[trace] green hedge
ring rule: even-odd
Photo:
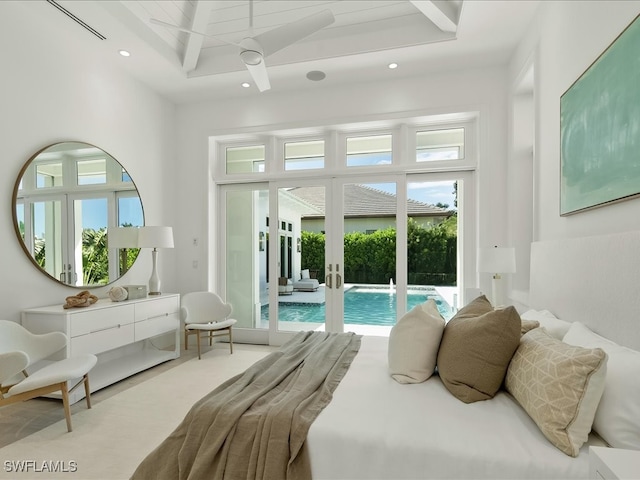
[[[457,216],[452,216],[444,222],[429,228],[420,227],[412,218],[408,222],[408,283],[426,285],[456,285],[457,231]],[[396,265],[396,229],[392,227],[370,234],[355,232],[344,234],[344,257],[343,278],[345,283],[388,284],[391,278],[395,283]],[[302,267],[317,270],[319,282],[324,282],[324,266],[325,238],[324,234],[309,232],[302,232],[301,240],[302,252]]]

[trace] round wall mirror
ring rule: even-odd
[[[127,172],[117,160],[96,146],[80,142],[62,142],[48,146],[37,152],[26,162],[18,177],[14,188],[12,208],[15,231],[23,249],[35,266],[49,277],[65,285],[81,288],[104,286],[116,280],[128,270],[136,260],[139,250],[135,244],[116,234],[119,227],[144,226],[144,212],[136,186]],[[112,242],[108,241],[108,231],[112,231]]]

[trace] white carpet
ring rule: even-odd
[[[268,353],[267,348],[234,346],[234,352],[231,356],[227,349],[215,349],[203,355],[201,360],[196,359],[190,360],[95,405],[89,410],[82,410],[72,415],[73,431],[69,433],[63,420],[1,449],[0,456],[3,465],[0,471],[0,478],[25,479],[50,479],[56,478],[109,480],[128,479],[145,456],[172,432],[195,402],[225,380],[243,371]]]

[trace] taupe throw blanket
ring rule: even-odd
[[[361,337],[350,333],[299,332],[293,339],[242,373],[228,380],[196,403],[173,433],[145,458],[133,474],[132,479],[197,480],[201,479],[232,480],[238,479],[293,480],[311,479],[311,468],[305,442],[309,428],[322,409],[330,402],[333,392],[345,374],[359,349]]]

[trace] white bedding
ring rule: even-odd
[[[387,337],[363,337],[360,351],[334,394],[333,400],[321,413],[312,425],[307,438],[314,480],[391,479],[465,478],[552,479],[588,478],[588,445],[583,446],[577,459],[567,456],[549,442],[521,407],[504,390],[491,400],[465,404],[454,397],[445,388],[436,374],[421,384],[399,384],[389,377],[387,363]],[[602,444],[595,437],[590,439],[590,445]]]

